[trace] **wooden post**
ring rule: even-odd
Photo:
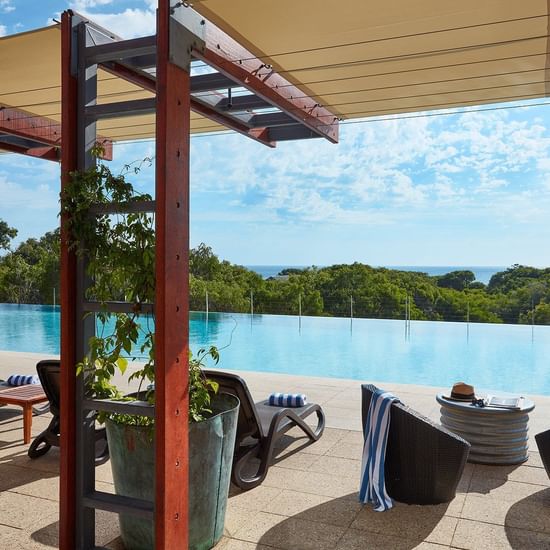
[[[155,497],[155,545],[158,550],[188,548],[188,419],[189,397],[188,373],[189,326],[189,169],[190,99],[190,69],[184,70],[170,61],[169,31],[170,6],[168,0],[160,0],[158,10],[157,43],[156,182],[155,190],[156,206],[156,301],[155,305],[156,349],[156,389],[155,426],[156,472]]]

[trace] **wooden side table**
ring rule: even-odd
[[[16,405],[23,408],[24,432],[24,444],[30,443],[31,437],[33,406],[34,405],[48,400],[41,385],[29,385],[10,387],[0,387],[0,405]]]

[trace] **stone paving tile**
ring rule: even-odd
[[[330,456],[334,457],[350,459],[355,460],[361,460],[362,456],[363,448],[363,443],[355,443],[346,441],[343,439],[335,445],[326,452],[325,456]]]
[[[442,550],[450,547],[427,542],[413,542],[387,534],[372,533],[360,530],[353,529],[349,529],[340,540],[336,548],[338,550],[407,550],[411,549],[424,550]]]
[[[0,543],[2,549],[42,550],[54,548],[57,548],[57,542],[41,542],[43,541],[33,539],[33,534],[26,530],[18,529],[8,526],[2,525],[0,522]]]
[[[535,467],[544,468],[539,452],[531,448],[530,448],[527,462],[524,464],[527,466]]]
[[[58,512],[58,502],[41,498],[33,497],[16,493],[9,491],[4,491],[0,493],[0,523],[21,529],[27,529],[31,527],[35,527],[46,518],[54,517]]]
[[[385,512],[376,512],[369,506],[365,506],[359,513],[352,524],[351,528],[382,534],[390,534],[419,543],[423,541],[432,542],[449,545],[451,541],[459,518],[446,516],[447,505],[426,506],[408,505],[396,503],[393,508]]]
[[[243,491],[233,486],[230,487],[229,500],[229,505],[238,507],[249,510],[263,510],[269,503],[275,499],[282,493],[283,489],[279,487],[271,487],[263,484],[249,491]]]
[[[345,531],[344,528],[296,518],[289,518],[264,512],[260,512],[257,516],[252,519],[248,524],[237,532],[236,538],[250,542],[254,542],[290,550],[333,550]]]
[[[227,537],[234,537],[238,531],[242,528],[253,518],[259,513],[259,508],[254,509],[242,507],[231,503],[226,510],[224,530],[224,535]]]
[[[464,493],[468,493],[474,471],[474,465],[466,462],[463,472],[462,476],[457,487],[457,494]]]
[[[469,550],[479,550],[479,548],[485,548],[493,550],[523,549],[528,550],[539,550],[550,549],[550,535],[535,532],[524,529],[520,529],[485,523],[463,519],[460,519],[458,523],[451,545],[453,547]]]
[[[508,467],[467,464],[457,490],[457,496],[450,504],[424,507],[398,504],[390,512],[376,513],[356,502],[363,440],[360,425],[360,390],[358,381],[244,373],[255,398],[262,399],[277,386],[289,391],[306,391],[310,400],[325,403],[328,427],[319,442],[304,446],[307,441],[300,430],[295,429],[279,442],[277,463],[271,467],[265,482],[254,490],[242,492],[232,487],[228,507],[225,536],[215,550],[305,550],[406,549],[479,548],[550,549],[550,483],[534,444],[528,461],[520,466]],[[1,407],[0,412],[0,548],[50,549],[58,546],[57,504],[59,451],[55,448],[38,460],[31,461],[26,455],[28,447],[22,444],[22,416],[20,410]],[[438,388],[392,384],[377,384],[400,396],[404,402],[437,420],[440,414],[434,398]],[[118,535],[117,515],[98,512],[97,541],[113,550],[124,550]],[[536,433],[534,426],[548,427],[547,417],[550,413],[550,398],[537,399],[537,407],[532,416],[531,435]],[[113,491],[110,464],[96,468],[97,488],[109,492]],[[33,418],[33,434],[37,434],[49,423],[49,414]]]
[[[351,459],[324,455],[319,457],[313,462],[308,470],[312,472],[317,472],[323,474],[337,474],[344,477],[349,477],[355,480],[358,485],[361,474],[361,459]]]
[[[295,454],[291,454],[286,450],[281,450],[274,458],[273,464],[283,466],[284,468],[300,470],[309,470],[315,462],[319,459],[319,455],[308,453],[310,446],[308,445],[298,452],[290,451]]]
[[[263,485],[274,487],[336,498],[355,494],[358,490],[358,482],[356,479],[339,476],[331,476],[314,472],[307,472],[287,469],[279,467],[271,467]]]
[[[526,465],[513,465],[509,466],[487,465],[475,464],[474,475],[476,477],[515,481],[540,485],[550,487],[550,479],[543,468]]]
[[[345,497],[337,499],[323,496],[310,494],[289,490],[284,490],[281,494],[270,502],[263,510],[265,512],[308,520],[343,527],[349,527],[360,510],[361,506],[357,500]]]
[[[242,540],[223,538],[214,548],[214,550],[281,550],[280,547],[271,546],[259,545],[255,543],[247,542]]]
[[[315,442],[311,442],[299,429],[289,430],[287,435],[283,436],[277,443],[275,447],[277,454],[281,448],[287,451],[302,449],[307,450],[307,454],[323,455],[341,440],[345,432],[341,430],[331,429],[325,429],[321,438]]]

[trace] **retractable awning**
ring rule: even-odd
[[[311,1],[280,0],[276,2],[245,0],[194,0],[194,8],[253,51],[262,62],[270,65],[331,111],[345,119],[546,97],[549,89],[549,27],[548,4],[546,0],[503,1],[499,0],[464,0],[457,2],[434,0],[407,0],[383,1],[379,0]]]

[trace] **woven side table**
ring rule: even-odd
[[[529,414],[535,407],[534,402],[528,399],[522,399],[520,409],[513,409],[490,407],[479,407],[467,402],[454,401],[446,398],[440,393],[436,398],[441,407],[441,424],[446,428],[462,437],[471,444],[468,462],[487,464],[520,464],[528,459],[528,424]]]

